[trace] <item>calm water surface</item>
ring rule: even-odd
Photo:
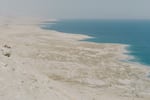
[[[89,41],[101,43],[118,43],[131,45],[129,49],[130,49],[131,53],[130,54],[137,58],[132,61],[137,61],[143,64],[150,65],[150,20],[61,20],[53,23],[48,22],[47,21],[45,25],[42,25],[42,28],[59,31],[60,32],[70,33],[79,34],[83,34],[88,35],[94,37],[94,38],[88,39],[85,41]]]

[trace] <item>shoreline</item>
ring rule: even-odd
[[[121,47],[123,56],[127,56],[124,58],[120,60],[123,61],[124,61],[131,64],[135,64],[139,66],[141,66],[150,67],[150,65],[148,65],[142,62],[141,62],[137,60],[139,59],[130,53],[134,51],[130,50],[130,49],[132,45],[119,43],[101,43],[97,42],[87,41],[87,39],[94,38],[96,37],[89,36],[84,34],[81,34],[69,33],[61,32],[56,30],[52,30],[45,28],[41,26],[38,26],[45,30],[48,30],[60,33],[66,34],[66,35],[70,34],[82,37],[80,39],[76,39],[76,41],[87,42],[88,43],[103,44],[111,44],[109,45],[114,44],[122,46]],[[56,22],[54,21],[58,21],[60,20],[55,20],[57,19],[53,20],[52,19],[52,24],[53,22],[53,21]],[[49,20],[45,22],[51,23],[51,21]],[[44,22],[41,24],[44,25]]]
[[[125,35],[126,37],[122,37],[122,35],[121,34],[119,35],[119,34],[121,31],[119,33],[116,32],[116,35],[115,35],[115,30],[117,30],[117,28],[113,28],[114,30],[111,31],[114,31],[114,36],[112,36],[108,34],[104,34],[102,33],[102,37],[101,37],[101,34],[96,33],[97,31],[106,31],[106,33],[108,33],[109,31],[107,32],[107,30],[103,30],[103,28],[101,29],[101,27],[105,27],[104,29],[107,29],[107,27],[105,27],[105,25],[104,26],[103,25],[99,25],[101,23],[101,21],[99,21],[97,20],[97,22],[98,22],[97,24],[94,22],[94,20],[88,20],[88,21],[79,20],[79,19],[77,21],[75,19],[72,19],[72,20],[58,20],[58,21],[56,21],[56,23],[55,23],[54,25],[53,24],[51,25],[51,21],[46,22],[46,24],[49,23],[49,25],[42,26],[43,29],[51,30],[54,30],[58,32],[62,32],[62,33],[64,32],[69,34],[83,34],[83,35],[88,35],[90,38],[88,38],[87,39],[86,38],[80,41],[89,41],[89,42],[95,42],[95,43],[113,43],[113,42],[117,44],[125,44],[125,45],[129,45],[129,48],[126,49],[129,51],[128,55],[131,55],[132,56],[132,59],[131,62],[134,62],[139,63],[147,66],[150,66],[149,61],[149,56],[147,56],[150,53],[148,52],[148,48],[144,47],[144,45],[149,45],[145,43],[145,44],[143,44],[144,42],[141,43],[141,42],[133,42],[132,38],[135,38],[131,36],[132,38],[130,38],[130,34],[127,33],[127,34]],[[101,30],[98,29],[94,29],[94,27],[92,27],[94,25],[94,23],[96,24],[96,27],[98,27],[97,25],[98,24],[99,25],[99,27]],[[108,24],[109,23],[110,24],[110,26],[108,25],[109,27],[108,28],[113,27],[113,26],[111,26],[112,23],[111,22],[109,23],[109,22],[108,23],[106,21],[104,21],[105,24],[107,23]],[[122,29],[123,27],[129,27],[125,25],[123,26],[123,24],[121,24],[120,28]],[[92,26],[91,25],[84,25],[84,24],[87,24],[91,22],[93,22]],[[126,31],[131,31],[127,29],[127,30],[124,30],[122,31],[124,35]],[[134,32],[133,35],[135,35],[136,38],[135,39],[139,37],[136,37],[136,34]],[[123,23],[124,21],[119,21],[119,23]],[[128,24],[132,24],[129,21]],[[147,35],[143,34],[143,37]],[[133,28],[133,30],[132,30],[133,31],[133,30],[137,30]],[[115,23],[115,19],[113,24]],[[67,27],[71,29],[67,29]],[[88,30],[91,27],[91,29],[90,30]],[[119,38],[115,40],[115,38]],[[136,25],[133,26],[137,27]],[[137,22],[139,24],[139,21]],[[100,37],[97,37],[97,36],[100,36]],[[111,38],[108,40],[108,38]],[[76,27],[74,27],[75,25]],[[94,34],[92,34],[94,32]],[[92,36],[92,38],[90,36]],[[142,41],[144,41],[143,39]],[[81,23],[81,26],[80,26]],[[111,37],[108,36],[111,36]],[[139,31],[140,32],[140,30]]]
[[[139,65],[129,63],[120,61],[120,59],[125,59],[129,57],[123,53],[127,52],[124,48],[125,45],[113,44],[94,43],[82,41],[78,41],[84,38],[88,38],[88,36],[82,35],[70,34],[58,32],[50,30],[46,30],[38,27],[42,20],[31,20],[27,21],[22,19],[18,21],[15,19],[11,19],[4,21],[4,19],[0,19],[3,21],[2,25],[0,28],[0,47],[1,51],[0,58],[1,62],[0,63],[0,99],[5,100],[45,100],[49,99],[56,100],[111,100],[128,100],[132,99],[139,100],[149,100],[150,96],[150,81],[147,77],[150,73],[150,69]]]

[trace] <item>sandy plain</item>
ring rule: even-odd
[[[150,78],[149,80],[150,69],[146,66],[136,63],[134,63],[123,61],[132,58],[128,55],[125,54],[129,52],[125,49],[128,45],[114,44],[102,44],[80,41],[78,41],[87,38],[91,38],[88,36],[62,33],[50,30],[45,30],[39,27],[43,20],[43,19],[15,18],[0,18],[0,100],[150,100]]]

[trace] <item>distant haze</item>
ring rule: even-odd
[[[39,17],[56,18],[60,19],[65,18],[65,19],[69,18],[73,19],[74,18],[84,19],[82,18],[89,19],[95,19],[93,18],[100,19],[145,19],[150,19],[150,0],[0,0],[0,16],[30,16]]]

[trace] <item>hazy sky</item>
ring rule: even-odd
[[[0,0],[0,15],[3,16],[36,16],[54,18],[112,18],[135,18],[150,19],[150,0]]]

